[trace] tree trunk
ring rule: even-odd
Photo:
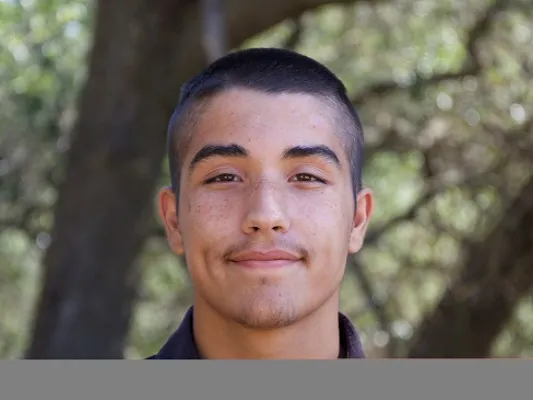
[[[206,63],[202,51],[199,0],[99,0],[97,6],[96,25],[87,81],[81,97],[78,119],[74,131],[65,180],[60,186],[51,244],[45,256],[43,286],[37,306],[31,344],[26,354],[26,358],[65,359],[69,358],[96,359],[121,358],[129,327],[133,303],[139,280],[138,272],[134,265],[147,233],[146,225],[151,208],[152,197],[164,154],[166,125],[178,97],[179,86]],[[233,46],[283,20],[297,16],[307,10],[333,1],[307,0],[232,0],[227,2],[226,11],[229,44]]]
[[[421,324],[408,356],[412,358],[480,358],[489,357],[492,345],[510,318],[517,304],[533,287],[533,177],[525,186],[502,219],[485,241],[469,249],[464,266],[457,280],[445,293],[432,314],[428,315]]]

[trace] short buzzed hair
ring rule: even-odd
[[[230,89],[238,88],[249,89],[265,93],[293,93],[313,95],[325,101],[338,115],[340,133],[345,139],[346,154],[349,161],[354,199],[362,187],[362,169],[364,150],[363,128],[360,119],[347,94],[345,86],[328,68],[311,58],[292,51],[274,48],[253,48],[230,53],[214,62],[182,86],[179,102],[170,120],[167,135],[168,159],[170,171],[172,190],[179,198],[180,178],[183,159],[195,126],[209,102],[214,95]]]

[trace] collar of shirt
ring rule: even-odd
[[[193,334],[193,307],[190,307],[178,328],[169,338],[159,351],[158,353],[147,358],[148,359],[202,359],[196,346]],[[358,333],[354,326],[347,316],[339,312],[339,321],[341,350],[339,358],[355,359],[360,358],[365,358],[363,347]]]

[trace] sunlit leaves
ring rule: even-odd
[[[0,278],[0,293],[3,313],[0,317],[0,343],[4,344],[0,351],[4,357],[20,356],[31,325],[32,308],[40,277],[37,273],[42,254],[50,242],[49,231],[52,225],[52,208],[55,202],[58,176],[62,171],[65,147],[58,146],[70,132],[76,97],[84,76],[90,17],[89,2],[39,1],[0,1],[0,100],[2,104],[0,112]]]

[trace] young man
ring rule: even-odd
[[[180,102],[169,124],[168,147],[172,185],[159,193],[159,209],[172,251],[185,255],[194,289],[193,304],[179,327],[157,354],[148,359],[316,359],[365,358],[357,331],[347,317],[339,312],[339,290],[348,255],[361,248],[373,207],[372,193],[360,185],[363,154],[363,133],[360,121],[348,98],[343,84],[326,68],[308,57],[280,49],[250,49],[230,54],[213,63],[183,87]]]

